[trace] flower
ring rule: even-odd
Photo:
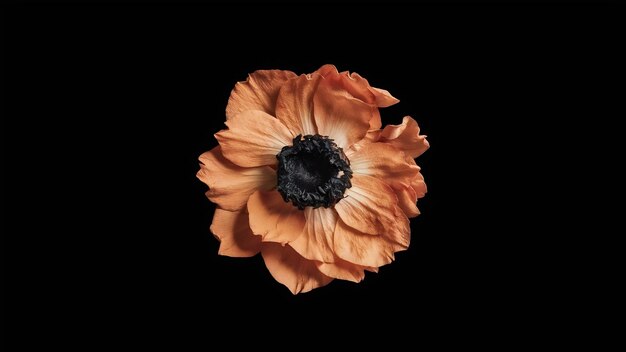
[[[326,65],[313,73],[299,76],[292,72],[279,70],[260,70],[249,75],[247,81],[237,83],[230,96],[226,110],[226,129],[214,134],[220,145],[201,155],[198,178],[209,186],[207,197],[217,205],[210,230],[220,242],[219,254],[234,257],[250,257],[260,252],[272,276],[295,294],[326,285],[335,278],[357,282],[363,279],[365,270],[374,272],[394,260],[394,253],[408,248],[410,240],[409,218],[420,214],[415,202],[426,194],[426,184],[414,160],[430,146],[411,117],[404,117],[402,124],[382,127],[379,108],[395,104],[399,101],[385,90],[372,87],[367,80],[355,73],[339,72],[333,65]]]

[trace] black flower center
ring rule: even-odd
[[[285,146],[277,156],[278,162],[277,176],[278,180],[277,188],[286,203],[290,201],[301,210],[308,206],[317,208],[323,206],[327,208],[332,206],[342,199],[346,189],[351,187],[350,179],[352,175],[348,160],[342,150],[331,139],[316,134],[303,136],[299,135],[294,138],[292,146]]]

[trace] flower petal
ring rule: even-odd
[[[253,193],[248,200],[249,223],[254,234],[262,236],[263,242],[276,242],[284,244],[288,243],[296,239],[303,231],[305,227],[306,221],[302,211],[288,203],[285,202],[277,191],[273,190],[268,192],[260,191]]]
[[[387,107],[395,104],[399,102],[399,100],[392,96],[388,91],[376,88],[370,86],[368,80],[364,78],[357,73],[350,73],[346,71],[341,73],[344,78],[344,84],[349,87],[348,90],[357,98],[362,100],[367,103],[376,105],[378,107]]]
[[[294,294],[311,291],[313,289],[326,285],[332,281],[333,279],[325,275],[319,270],[314,262],[306,259],[301,256],[288,245],[283,246],[277,243],[262,243],[261,253],[267,267],[274,278],[279,282],[287,287]]]
[[[258,70],[249,75],[246,81],[237,83],[231,93],[226,110],[227,120],[246,110],[261,110],[273,116],[275,115],[275,109],[276,101],[280,89],[287,80],[296,77],[296,74],[290,71],[276,70]]]
[[[248,224],[248,215],[245,209],[234,212],[216,208],[210,230],[216,237],[220,241],[220,245],[218,254],[226,256],[237,257],[248,257],[253,256],[259,252],[261,248],[261,237],[253,234]]]
[[[376,108],[354,98],[348,93],[340,87],[333,83],[336,80],[328,79],[322,79],[319,84],[314,99],[315,122],[317,127],[318,133],[324,136],[328,136],[333,139],[339,147],[346,149],[364,137],[368,130],[370,125],[370,120],[375,117]]]
[[[347,70],[339,74],[338,78],[342,87],[347,91],[354,97],[368,104],[375,105],[376,101],[376,97],[369,88],[370,88],[368,81],[356,73],[350,74]]]
[[[354,174],[351,180],[353,186],[345,191],[345,198],[341,200],[335,205],[335,209],[343,221],[348,225],[364,233],[374,235],[387,233],[406,217],[398,206],[398,200],[393,190],[383,181],[371,176],[358,174]]]
[[[199,158],[201,162],[200,169],[196,176],[210,187],[206,193],[207,197],[213,202],[218,204],[222,208],[227,210],[234,211],[244,208],[250,195],[257,190],[268,190],[276,185],[276,172],[271,168],[266,166],[251,168],[243,168],[234,164],[223,156],[220,145],[209,151],[202,154]]]
[[[317,263],[318,269],[324,274],[330,277],[338,279],[346,280],[358,283],[364,279],[365,275],[364,271],[366,267],[349,262],[336,256],[333,263]]]
[[[325,64],[316,71],[315,70],[314,74],[318,74],[322,76],[323,77],[325,77],[338,74],[338,70],[337,69],[334,65],[330,64]]]
[[[380,139],[380,135],[382,131],[383,130],[377,129],[370,129],[367,133],[364,139],[370,142],[376,142]]]
[[[371,87],[370,89],[375,96],[376,98],[376,103],[378,107],[388,107],[395,104],[399,102],[399,100],[391,95],[387,90],[384,90],[379,88]]]
[[[327,64],[323,66],[314,73],[314,75],[320,75],[332,82],[333,85],[343,88],[349,96],[350,96],[371,105],[380,106],[377,101],[377,95],[386,94],[397,102],[398,100],[390,96],[388,92],[370,87],[368,81],[357,74],[350,75],[347,71],[340,74],[334,65]],[[379,130],[382,126],[382,122],[378,109],[373,109],[373,116],[370,120],[370,125],[369,130]]]
[[[333,244],[333,235],[337,218],[337,214],[333,209],[320,207],[320,208],[305,207],[304,214],[306,221],[306,225],[301,235],[290,244],[297,252],[305,258],[322,262],[333,262],[334,254],[332,250]]]
[[[416,205],[417,199],[424,197],[427,191],[426,185],[422,174],[418,172],[410,181],[408,185],[397,183],[391,183],[390,185],[395,191],[399,201],[399,205],[408,217],[414,217],[420,214],[420,212]],[[414,159],[409,156],[405,156],[405,161],[418,170],[421,170],[416,164]]]
[[[399,206],[409,218],[417,216],[420,214],[419,210],[416,205],[417,199],[417,194],[412,186],[408,186],[397,184],[392,186],[398,198],[398,204]]]
[[[326,64],[319,69],[314,73],[319,74],[324,77],[334,77],[342,87],[354,97],[366,103],[374,105],[378,107],[387,107],[395,104],[399,102],[399,100],[392,96],[388,91],[370,86],[368,80],[364,78],[357,73],[350,73],[346,71],[339,73],[335,66]]]
[[[375,131],[379,131],[382,126],[382,122],[379,110],[375,108],[373,117],[370,119],[369,124],[369,129],[368,134]]]
[[[419,174],[412,180],[411,185],[411,186],[414,190],[418,199],[424,197],[427,192],[427,187],[424,181],[423,175],[421,173],[417,173]]]
[[[276,110],[276,116],[289,130],[294,137],[300,134],[305,135],[313,135],[317,133],[313,115],[313,97],[322,76],[316,75],[302,75],[294,79],[287,81],[281,89],[277,99]]]
[[[337,256],[349,262],[359,265],[365,266],[370,268],[369,270],[388,264],[394,260],[394,253],[408,248],[408,245],[402,245],[389,240],[382,236],[374,236],[363,233],[347,225],[340,219],[337,223],[335,230],[334,243],[334,250]]]
[[[385,181],[388,185],[392,186],[398,184],[409,186],[411,181],[416,177],[420,170],[412,159],[408,162],[404,153],[391,145],[386,143],[372,143],[364,139],[350,148],[346,155],[350,161],[352,171],[359,174],[373,176]]]
[[[275,165],[277,162],[276,156],[284,146],[292,144],[292,138],[290,133],[287,129],[280,121],[264,112],[257,110],[249,110],[233,116],[225,122],[228,128],[215,134],[215,136],[222,148],[222,152],[224,156],[237,165],[245,167],[252,167],[266,165]]]
[[[424,135],[419,135],[420,130],[416,121],[409,116],[405,116],[401,125],[387,125],[383,130],[380,137],[380,142],[386,142],[394,146],[403,151],[413,158],[416,158],[429,148],[429,144]]]

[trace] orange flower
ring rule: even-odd
[[[399,102],[385,90],[371,87],[367,80],[355,73],[339,72],[331,65],[325,65],[312,74],[298,76],[291,71],[263,70],[252,73],[245,82],[237,83],[230,96],[226,110],[226,129],[216,133],[219,146],[201,155],[198,178],[209,186],[207,197],[218,205],[210,229],[220,242],[219,254],[234,257],[250,257],[260,252],[271,275],[295,294],[326,285],[335,278],[357,282],[363,279],[365,270],[377,272],[379,267],[394,261],[394,253],[408,248],[410,240],[409,217],[418,216],[417,200],[426,194],[426,184],[414,160],[430,146],[424,136],[419,135],[419,127],[411,117],[405,117],[402,124],[382,128],[379,109]]]

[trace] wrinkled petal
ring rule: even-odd
[[[424,197],[427,192],[427,188],[424,179],[423,175],[419,172],[411,181],[411,187],[415,190],[418,199]],[[414,159],[409,156],[406,156],[406,160],[413,165],[415,165],[420,170],[422,169],[416,164]]]
[[[279,282],[287,287],[294,294],[307,292],[330,283],[333,279],[323,274],[317,267],[316,263],[306,259],[301,256],[288,245],[283,246],[277,243],[262,243],[261,253],[267,267],[273,277]]]
[[[408,185],[392,183],[391,186],[398,197],[398,205],[407,216],[411,218],[418,216],[420,212],[416,205],[418,199],[424,197],[426,194],[426,184],[424,181],[424,176],[418,172]],[[419,166],[416,165],[414,159],[407,155],[405,158],[407,163],[420,170]]]
[[[326,78],[332,78],[336,79],[338,84],[354,97],[366,103],[374,105],[378,107],[387,107],[395,104],[399,102],[399,100],[392,96],[388,91],[373,87],[369,84],[368,80],[364,78],[357,73],[350,73],[346,71],[339,73],[335,66],[327,64],[323,66],[315,72]]]
[[[270,192],[259,191],[252,194],[248,201],[249,223],[254,234],[261,236],[264,242],[276,242],[284,244],[293,241],[303,232],[306,222],[303,212],[289,203],[285,202],[277,191],[268,191]]]
[[[427,191],[427,188],[422,174],[418,172],[410,181],[408,185],[396,183],[391,183],[390,185],[395,191],[398,198],[400,208],[403,210],[408,217],[414,217],[420,214],[420,212],[416,205],[417,199],[424,197]],[[419,170],[419,168],[416,164],[414,159],[409,156],[404,157],[408,163]]]
[[[314,73],[314,75],[320,75],[330,81],[334,86],[343,88],[349,96],[374,106],[378,106],[376,99],[376,94],[371,90],[375,89],[370,87],[368,81],[357,75],[353,77],[347,72],[339,73],[334,65],[327,64],[323,66]],[[371,131],[380,129],[382,126],[381,118],[378,109],[373,109],[373,115],[369,122],[369,130]]]
[[[222,148],[222,152],[224,156],[237,165],[245,167],[252,167],[266,165],[276,165],[277,161],[276,156],[284,146],[292,144],[292,138],[290,133],[287,129],[280,121],[264,112],[256,110],[249,110],[233,116],[226,123],[228,129],[216,133],[215,136]]]
[[[351,74],[347,71],[345,71],[336,76],[340,83],[339,84],[354,97],[368,104],[375,105],[376,101],[376,97],[369,88],[370,88],[369,84],[366,80],[356,73]]]
[[[330,277],[338,279],[346,280],[358,283],[364,279],[365,275],[364,270],[368,269],[372,269],[346,261],[336,256],[333,263],[322,263],[318,262],[317,265],[318,269],[324,274]]]
[[[407,186],[400,184],[390,186],[394,189],[398,198],[398,205],[409,218],[417,216],[420,214],[419,210],[416,205],[417,199],[417,194],[412,186]]]
[[[320,208],[305,207],[304,214],[306,221],[306,225],[301,235],[290,244],[299,254],[308,259],[323,262],[333,262],[334,254],[332,250],[333,244],[333,235],[337,218],[337,214],[333,209],[320,207]]]
[[[420,170],[412,159],[407,161],[404,153],[391,145],[384,143],[372,143],[365,140],[354,145],[346,154],[350,162],[351,168],[354,173],[371,176],[384,180],[387,184],[392,186],[398,184],[405,186],[409,186],[412,180],[416,177]]]
[[[246,81],[237,83],[231,93],[226,110],[227,120],[246,110],[258,110],[263,111],[270,115],[275,116],[275,110],[276,102],[280,89],[288,80],[297,76],[296,74],[290,71],[276,70],[258,70],[249,75]]]
[[[316,75],[302,75],[294,79],[287,81],[281,89],[277,100],[276,109],[276,116],[289,130],[294,137],[300,134],[305,135],[313,135],[317,133],[313,115],[313,97],[322,76]]]
[[[370,129],[367,133],[364,139],[370,142],[376,142],[380,139],[380,135],[382,131],[383,130],[377,129]]]
[[[402,245],[388,239],[382,236],[374,236],[363,233],[345,224],[342,220],[338,220],[335,230],[334,243],[334,249],[337,256],[349,262],[368,267],[373,271],[373,269],[390,263],[395,259],[394,253],[408,248],[408,244]]]
[[[315,70],[314,74],[322,75],[320,76],[325,77],[338,74],[338,70],[337,69],[334,65],[330,64],[325,64],[316,71]]]
[[[411,185],[411,186],[414,190],[418,199],[424,197],[427,192],[427,187],[422,174],[418,172],[418,175],[412,180]]]
[[[374,109],[373,116],[370,120],[369,123],[369,127],[368,134],[373,131],[379,131],[382,126],[382,122],[379,110],[378,109]]]
[[[345,191],[345,198],[341,200],[335,205],[335,209],[343,221],[348,225],[364,233],[373,235],[382,234],[386,234],[391,231],[401,223],[408,220],[397,204],[398,200],[393,190],[383,181],[371,176],[355,174],[351,180],[353,186]]]
[[[370,86],[368,80],[364,78],[357,73],[350,74],[347,70],[341,73],[343,83],[347,90],[353,94],[357,98],[369,104],[372,104],[378,107],[387,107],[395,104],[399,102],[399,100],[392,96],[388,91],[376,88]]]
[[[405,116],[401,125],[386,125],[380,136],[380,141],[388,143],[403,151],[412,158],[416,158],[429,148],[429,144],[424,135],[419,135],[420,130],[418,124],[412,117]]]
[[[253,234],[248,223],[248,215],[245,209],[233,212],[217,208],[214,215],[210,230],[216,237],[220,241],[220,245],[218,254],[226,256],[237,257],[248,257],[253,256],[259,252],[261,248],[261,237]]]
[[[369,129],[370,121],[375,115],[376,108],[350,96],[345,90],[333,84],[333,80],[322,79],[319,84],[317,91],[314,97],[314,107],[315,121],[319,135],[328,136],[333,139],[339,147],[346,149],[363,138]]]
[[[387,107],[395,104],[399,102],[399,100],[392,96],[388,91],[376,88],[370,86],[368,80],[364,78],[357,73],[350,73],[346,71],[341,73],[345,85],[350,92],[357,98],[362,100],[367,103],[375,105],[378,107]]]
[[[388,91],[383,89],[372,87],[370,88],[376,99],[376,104],[380,107],[387,107],[395,104],[399,102],[399,100],[391,95]]]
[[[223,156],[221,151],[221,147],[217,146],[210,151],[202,154],[199,158],[201,162],[200,169],[196,175],[199,179],[209,186],[209,191],[206,192],[207,197],[213,202],[218,204],[221,208],[232,211],[238,210],[245,207],[249,197],[255,190],[268,190],[276,185],[276,172],[271,168],[266,166],[251,168],[243,168],[234,164]]]

